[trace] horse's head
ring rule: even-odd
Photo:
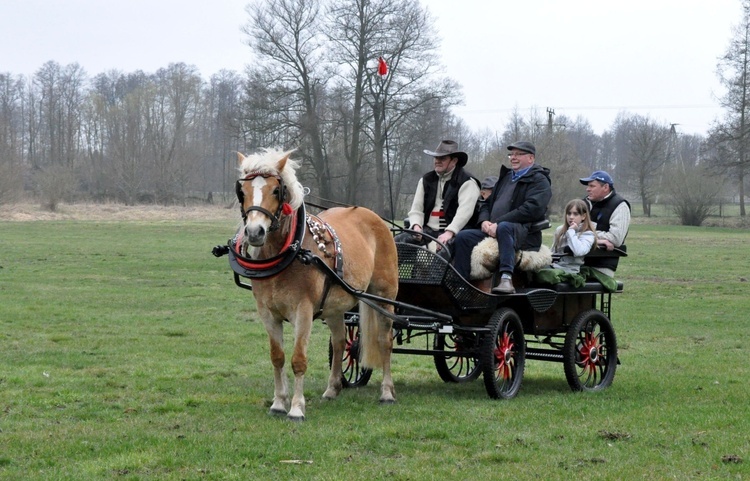
[[[236,185],[236,192],[240,207],[244,226],[243,245],[244,251],[249,246],[259,247],[265,244],[268,234],[278,229],[284,216],[290,216],[302,203],[302,188],[293,173],[298,164],[289,158],[291,151],[266,150],[258,154],[247,157],[238,152],[238,162],[240,177]]]

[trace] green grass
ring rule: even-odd
[[[267,415],[273,388],[266,333],[258,320],[251,293],[234,286],[226,258],[214,259],[210,247],[226,241],[234,227],[223,222],[0,222],[0,479],[58,480],[393,479],[750,479],[750,378],[748,230],[634,225],[628,241],[630,256],[622,261],[618,275],[625,283],[625,292],[614,299],[612,313],[622,360],[612,387],[600,393],[571,393],[559,364],[529,361],[521,392],[513,401],[493,401],[487,397],[481,380],[463,385],[443,384],[428,357],[394,355],[393,368],[398,404],[379,406],[379,372],[365,388],[347,390],[333,403],[320,400],[327,378],[327,329],[319,322],[314,326],[306,384],[307,422],[295,423]]]

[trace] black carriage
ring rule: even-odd
[[[552,285],[535,283],[530,272],[514,272],[515,294],[493,294],[490,289],[495,282],[492,278],[469,282],[459,275],[446,259],[421,246],[397,242],[399,264],[399,290],[395,305],[394,328],[394,353],[432,356],[437,371],[442,381],[460,383],[475,380],[482,374],[487,393],[492,398],[513,398],[519,391],[527,359],[562,363],[567,382],[573,391],[594,391],[604,389],[612,383],[618,363],[617,342],[611,319],[611,295],[623,292],[623,283],[617,282],[615,291],[608,290],[599,282],[588,282],[578,288],[566,283]],[[356,312],[349,312],[346,320],[348,335],[344,364],[343,382],[345,387],[362,386],[368,382],[371,372],[361,367],[357,360],[358,318]],[[610,252],[595,252],[590,255],[627,255],[617,250]]]

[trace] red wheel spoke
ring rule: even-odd
[[[514,357],[515,353],[514,349],[515,345],[510,335],[506,331],[503,335],[494,352],[497,363],[498,377],[506,381],[512,379],[514,363]]]

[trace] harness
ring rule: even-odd
[[[268,231],[273,231],[279,229],[279,222],[280,214],[290,215],[292,212],[291,207],[288,203],[284,202],[287,190],[281,175],[263,171],[252,171],[243,178],[236,181],[236,195],[238,199],[243,223],[247,220],[248,214],[253,211],[259,211],[271,219],[271,225]],[[257,177],[267,178],[271,177],[276,178],[279,184],[279,188],[275,192],[277,198],[279,202],[276,212],[272,213],[266,209],[260,206],[251,206],[243,210],[244,196],[242,189],[242,183],[246,181],[251,181]]]
[[[240,251],[242,242],[242,228],[240,228],[234,238],[229,242],[230,264],[235,274],[251,279],[262,279],[272,277],[278,274],[288,267],[300,252],[306,229],[300,228],[306,216],[304,203],[292,219],[290,230],[279,253],[271,258],[257,260],[242,255]]]
[[[343,252],[339,238],[332,226],[316,216],[307,214],[304,202],[292,219],[289,232],[279,253],[270,258],[257,260],[241,255],[242,227],[229,243],[230,265],[235,273],[235,281],[239,286],[252,288],[239,282],[238,276],[253,279],[266,279],[279,274],[296,259],[306,265],[313,263],[321,269],[325,275],[324,289],[315,318],[321,314],[333,283],[333,276],[328,273],[333,272],[338,278],[339,283],[343,283]],[[285,200],[287,191],[282,178],[277,174],[258,171],[252,171],[236,182],[236,192],[244,225],[250,212],[259,211],[271,219],[270,232],[280,228],[280,216],[293,214],[292,208]],[[246,209],[242,207],[245,200],[241,182],[250,181],[259,176],[264,178],[275,177],[279,183],[279,188],[275,193],[279,202],[279,206],[274,214],[261,206],[251,206]],[[321,268],[325,263],[309,250],[301,248],[306,230],[309,230],[318,249],[325,257],[333,260],[333,271]]]

